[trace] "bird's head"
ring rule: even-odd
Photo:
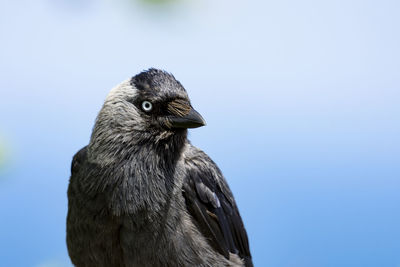
[[[174,135],[186,135],[186,129],[200,127],[205,125],[205,121],[202,117],[192,106],[186,91],[179,81],[176,80],[173,75],[161,70],[155,69],[150,69],[137,75],[115,87],[108,95],[102,108],[97,118],[93,132],[91,142],[103,142],[119,141],[123,143],[141,142],[141,143],[152,140],[156,142],[165,140]]]
[[[125,100],[133,105],[143,127],[148,130],[165,131],[178,131],[181,129],[194,128],[204,126],[205,122],[199,113],[192,107],[186,91],[179,81],[176,80],[173,75],[163,71],[155,69],[150,69],[135,76],[130,80],[130,84],[135,94],[128,96]]]

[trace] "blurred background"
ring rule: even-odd
[[[194,107],[202,113],[208,126],[190,131],[190,140],[212,157],[224,172],[237,201],[248,232],[255,265],[278,267],[400,267],[400,48],[400,3],[396,1],[326,0],[239,1],[231,0],[66,0],[0,1],[0,266],[70,267],[65,241],[66,194],[72,156],[88,142],[95,118],[107,93],[113,86],[149,67],[161,68],[173,73],[187,89]]]

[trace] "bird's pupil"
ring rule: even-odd
[[[147,112],[148,110],[149,112],[152,108],[152,104],[148,101],[143,101],[142,104],[142,109]]]

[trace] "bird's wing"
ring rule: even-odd
[[[185,198],[187,208],[200,232],[206,237],[212,247],[228,259],[229,259],[229,253],[234,253],[244,260],[246,267],[253,266],[249,246],[247,234],[238,209],[232,194],[224,178],[215,163],[202,151],[190,145],[184,158],[187,169],[187,174],[184,180],[183,189],[183,194]]]
[[[86,158],[87,150],[87,146],[85,146],[76,153],[73,158],[71,166],[71,176],[72,176],[78,173],[78,172]]]

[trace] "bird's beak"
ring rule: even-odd
[[[178,116],[171,116],[168,118],[171,125],[171,128],[195,128],[200,127],[206,125],[206,123],[202,116],[195,110],[191,108],[190,112],[186,115],[182,117]]]

